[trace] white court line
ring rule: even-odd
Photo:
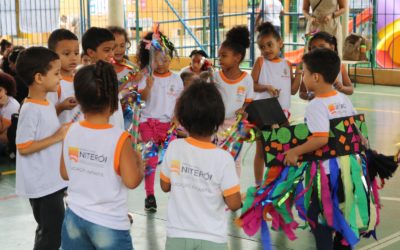
[[[379,92],[369,92],[359,91],[355,90],[354,93],[357,94],[375,95],[376,96],[387,96],[396,97],[400,97],[400,95],[398,94],[385,93]]]
[[[381,249],[390,245],[398,241],[400,241],[400,231],[394,234],[393,234],[381,239],[374,243],[363,247],[357,250],[369,250],[371,249],[376,250]]]
[[[381,200],[396,201],[400,202],[400,198],[392,197],[380,197]]]

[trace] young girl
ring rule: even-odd
[[[236,116],[244,112],[245,105],[253,100],[253,80],[251,76],[239,68],[239,67],[245,56],[246,50],[250,45],[249,32],[246,26],[237,26],[230,29],[226,35],[226,40],[222,43],[218,52],[219,62],[221,70],[214,73],[214,78],[223,99],[225,107],[225,121],[219,132],[218,139],[219,141],[223,139],[221,135],[225,130],[234,124],[236,120]],[[236,160],[236,171],[240,177],[241,160],[239,155]]]
[[[254,82],[255,100],[277,97],[280,104],[287,118],[289,118],[290,114],[289,111],[291,103],[291,95],[296,94],[299,88],[299,81],[295,81],[292,72],[292,66],[290,62],[279,57],[283,42],[279,34],[270,22],[266,22],[258,26],[257,30],[259,33],[257,39],[257,43],[262,56],[257,59],[252,71],[252,75]],[[262,144],[259,139],[256,143],[256,152],[254,160],[254,173],[256,185],[260,184],[263,176],[264,162]]]
[[[62,228],[62,249],[132,249],[132,242],[130,234],[130,224],[127,214],[128,189],[134,189],[139,185],[143,177],[143,172],[140,157],[132,148],[128,133],[108,123],[111,115],[118,107],[118,99],[117,78],[112,65],[99,60],[95,65],[86,66],[79,70],[74,78],[75,95],[85,116],[85,120],[71,125],[64,139],[60,170],[62,178],[69,180],[68,195],[67,199],[68,205]]]
[[[211,143],[212,136],[224,121],[224,106],[221,96],[214,84],[209,84],[203,80],[197,79],[183,92],[177,104],[176,113],[177,118],[189,133],[189,137],[185,139],[179,139],[172,142],[168,148],[161,166],[160,181],[161,187],[164,192],[170,192],[168,202],[166,250],[227,249],[227,214],[225,209],[226,205],[230,210],[235,211],[241,207],[241,202],[239,181],[234,169],[234,162],[232,156],[228,153]]]
[[[144,37],[140,44],[137,56],[141,69],[145,69],[150,63],[152,66],[152,77],[148,76],[141,80],[139,84],[139,90],[142,94],[142,99],[146,101],[146,104],[142,111],[140,120],[139,131],[143,143],[152,142],[153,147],[158,147],[165,139],[173,117],[173,112],[175,107],[176,101],[183,89],[183,83],[179,75],[172,73],[169,69],[170,63],[173,56],[174,48],[172,43],[168,42],[165,46],[164,51],[155,51],[151,63],[150,61],[150,51],[146,49],[147,41],[151,41],[153,36],[152,31]],[[145,210],[155,212],[157,208],[156,200],[154,194],[154,185],[155,171],[158,161],[158,155],[152,155],[147,161],[145,181],[146,198],[145,201]],[[164,35],[160,31],[160,36]]]
[[[207,60],[208,57],[205,51],[201,50],[193,50],[190,54],[189,56],[191,59],[190,67],[189,65],[181,70],[181,73],[187,72],[191,72],[197,75],[198,76],[203,72],[207,71],[212,67],[211,63]]]
[[[14,114],[19,112],[20,104],[13,97],[16,93],[16,85],[13,77],[5,73],[0,73],[0,144],[5,144],[8,142],[7,135],[7,131],[11,125],[11,116]]]
[[[308,49],[309,51],[313,50],[317,48],[325,48],[330,49],[338,53],[337,47],[337,39],[333,36],[326,32],[318,32],[309,40],[309,44]],[[352,95],[354,90],[352,83],[348,75],[345,64],[341,64],[341,69],[337,79],[333,86],[337,90],[347,95]],[[314,98],[314,92],[308,92],[304,83],[302,82],[300,86],[300,90],[299,94],[300,98],[306,100],[310,100]],[[296,75],[301,75],[303,71],[300,67],[296,71]]]
[[[113,65],[117,75],[119,91],[120,95],[124,95],[123,91],[139,81],[144,76],[138,72],[138,67],[133,63],[127,59],[126,52],[129,48],[131,44],[130,44],[126,30],[120,27],[116,26],[112,26],[107,28],[114,35],[115,39],[114,56]],[[132,121],[132,112],[129,112],[128,107],[124,107],[124,117],[125,129],[129,129],[128,128]]]

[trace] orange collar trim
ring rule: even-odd
[[[189,137],[185,139],[185,141],[194,146],[205,149],[213,149],[217,147],[216,145],[211,143],[212,142],[205,142],[197,140],[192,137]]]
[[[86,120],[82,120],[84,121],[80,121],[79,124],[84,127],[94,129],[108,129],[113,127],[113,125],[109,124],[95,124],[91,123]]]
[[[219,74],[222,80],[227,83],[230,84],[234,84],[238,83],[246,77],[247,73],[243,71],[241,75],[236,79],[232,80],[227,78],[224,74],[222,70],[218,72],[220,73]]]
[[[337,95],[337,91],[335,90],[331,90],[333,91],[327,92],[327,93],[316,96],[316,97],[320,98],[324,98],[333,96]]]
[[[170,71],[168,72],[163,74],[159,74],[155,72],[153,72],[153,74],[155,77],[164,78],[168,77],[172,75],[172,72]]]
[[[65,82],[73,83],[73,76],[62,76],[62,80],[67,81]]]
[[[28,98],[26,98],[24,102],[27,103],[32,103],[45,106],[49,105],[49,102],[46,100],[40,100]]]

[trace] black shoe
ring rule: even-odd
[[[145,200],[145,211],[151,212],[155,212],[157,211],[157,207],[156,200],[154,195],[149,195]]]

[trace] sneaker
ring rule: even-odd
[[[156,200],[154,195],[149,195],[145,200],[145,211],[151,212],[155,212],[157,211],[157,207]]]

